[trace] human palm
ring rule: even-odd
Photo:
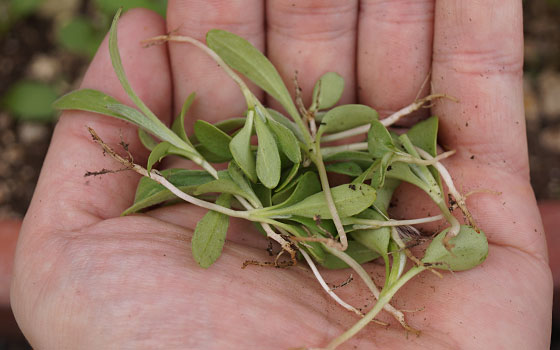
[[[167,122],[191,91],[198,93],[191,116],[212,121],[241,114],[244,109],[242,94],[217,66],[194,47],[178,44],[142,48],[139,41],[172,30],[201,39],[210,28],[224,28],[247,38],[268,54],[290,87],[296,69],[305,101],[309,101],[313,83],[324,71],[338,71],[347,81],[342,103],[357,102],[374,106],[383,116],[412,102],[430,70],[432,90],[457,97],[461,102],[437,102],[431,110],[440,117],[440,143],[458,154],[446,163],[460,190],[490,189],[501,194],[481,193],[469,200],[470,210],[490,241],[489,257],[481,266],[466,272],[445,275],[442,280],[427,272],[411,281],[393,300],[395,307],[415,311],[406,314],[410,325],[423,331],[420,337],[406,336],[405,331],[385,314],[379,317],[393,324],[387,329],[371,323],[344,347],[373,348],[545,349],[549,342],[552,283],[547,262],[544,234],[529,181],[521,86],[522,58],[521,1],[463,2],[459,0],[402,2],[362,1],[268,1],[169,1],[167,28],[158,16],[140,9],[124,15],[119,26],[119,43],[125,69],[134,89],[156,114]],[[112,146],[125,139],[136,162],[144,163],[147,156],[131,125],[106,117],[83,112],[66,112],[59,120],[18,245],[11,303],[20,327],[34,348],[42,349],[154,348],[187,349],[240,349],[285,348],[323,345],[356,322],[356,316],[333,304],[305,266],[281,269],[255,267],[240,269],[245,259],[267,260],[266,241],[256,234],[249,223],[233,220],[222,256],[209,270],[200,269],[191,257],[189,242],[194,227],[205,211],[186,204],[157,209],[142,215],[118,217],[132,201],[138,176],[128,171],[92,178],[84,178],[85,171],[118,168],[90,139],[85,126],[92,127]],[[123,101],[128,101],[112,70],[105,41],[88,70],[81,87],[99,89]],[[401,189],[395,215],[416,216],[428,211],[425,196]],[[373,305],[366,288],[357,281],[336,291],[350,303],[359,307]],[[324,273],[328,281],[345,281],[348,271],[329,271]],[[375,275],[382,271],[372,263],[367,268]]]

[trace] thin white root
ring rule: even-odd
[[[303,249],[299,249],[300,253],[302,254],[315,276],[321,286],[329,295],[333,299],[340,305],[349,311],[353,312],[363,318],[364,314],[338,297],[338,295],[332,291],[332,290],[327,284],[322,277],[316,266],[313,261]]]
[[[347,219],[354,224],[352,228],[355,229],[366,229],[383,227],[406,226],[432,222],[438,221],[444,219],[444,215],[440,214],[439,215],[421,218],[416,219],[400,220],[396,220],[390,219],[386,221],[382,220],[376,220],[355,218]]]

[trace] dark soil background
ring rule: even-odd
[[[22,218],[26,212],[50,139],[56,119],[55,113],[46,116],[32,117],[22,115],[3,102],[3,98],[16,83],[23,81],[34,81],[50,86],[60,95],[76,87],[89,61],[93,51],[88,47],[73,47],[61,38],[61,30],[73,17],[85,18],[90,27],[85,35],[90,35],[93,46],[108,26],[107,15],[100,11],[98,1],[66,0],[47,0],[15,21],[6,17],[9,0],[0,0],[0,219]],[[524,79],[527,132],[529,144],[532,183],[538,200],[560,200],[560,0],[535,0],[523,2],[525,11],[525,75]],[[0,317],[0,349],[28,349],[29,347],[17,330],[17,326],[12,319]],[[560,325],[556,321],[553,331],[553,343],[550,349],[560,349]]]

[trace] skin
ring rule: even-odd
[[[332,69],[342,74],[347,83],[342,103],[357,102],[367,104],[387,114],[412,102],[430,69],[432,91],[453,95],[461,102],[439,101],[431,110],[440,117],[440,143],[458,154],[445,163],[462,192],[483,188],[501,192],[478,194],[469,200],[471,211],[490,241],[489,259],[476,269],[438,278],[429,272],[414,279],[394,298],[394,306],[415,312],[407,313],[409,324],[423,331],[420,337],[408,335],[384,314],[380,318],[393,324],[387,329],[372,324],[340,348],[457,349],[548,349],[551,329],[552,285],[543,228],[529,180],[522,96],[522,26],[521,1],[365,1],[256,1],[169,1],[168,22],[143,9],[124,14],[119,27],[119,41],[125,69],[136,93],[167,123],[190,92],[198,92],[190,117],[212,121],[241,114],[244,108],[239,90],[212,61],[191,46],[174,44],[143,48],[138,41],[173,30],[201,39],[210,28],[224,28],[247,38],[271,57],[291,89],[293,73],[297,68],[305,100],[309,102],[312,85],[321,74]],[[140,146],[134,127],[107,117],[81,112],[65,112],[58,123],[33,200],[23,224],[17,248],[11,293],[13,313],[32,347],[42,349],[159,348],[247,349],[322,346],[356,322],[355,316],[333,304],[304,265],[289,269],[239,268],[245,259],[268,260],[265,243],[248,223],[233,221],[221,259],[207,271],[195,266],[188,243],[194,227],[205,211],[183,204],[129,217],[118,216],[132,202],[138,177],[128,171],[89,179],[83,176],[86,171],[119,167],[93,143],[84,126],[92,126],[105,141],[117,147],[122,134],[137,163],[145,163],[148,153]],[[82,87],[99,89],[123,101],[128,101],[113,72],[105,40],[82,82]],[[343,299],[359,307],[373,303],[362,283],[356,281],[337,291]],[[394,215],[419,216],[427,197],[400,190],[399,204],[408,201],[416,205],[399,205]],[[328,282],[340,283],[348,278],[348,270],[324,273]],[[372,263],[368,267],[375,276],[382,270]]]

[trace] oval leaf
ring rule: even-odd
[[[243,127],[232,139],[229,146],[232,155],[238,165],[249,179],[253,182],[257,181],[255,158],[251,150],[251,146],[250,142],[253,125],[254,115],[254,111],[249,111]]]
[[[215,211],[209,211],[197,224],[191,241],[193,257],[198,264],[204,268],[208,268],[218,259],[222,252],[226,237],[229,224],[229,216]],[[216,201],[216,204],[224,207],[229,208],[232,196],[228,194],[221,194]]]
[[[297,163],[301,162],[301,153],[298,141],[294,134],[288,128],[281,124],[271,119],[268,119],[267,124],[276,137],[277,142],[280,147],[281,152],[293,163]]]
[[[470,226],[462,225],[458,235],[450,239],[449,243],[454,246],[450,252],[446,249],[442,242],[449,229],[446,229],[436,236],[428,247],[422,262],[427,263],[434,264],[435,267],[447,270],[458,271],[468,270],[477,266],[483,262],[486,258],[488,253],[488,244],[486,236],[482,231],[479,233]]]
[[[229,143],[231,142],[232,138],[224,132],[215,126],[205,121],[201,120],[197,120],[194,124],[194,132],[196,136],[200,143],[204,146],[211,152],[217,155],[224,156],[222,157],[232,159],[231,152],[229,148]]]
[[[277,145],[273,135],[265,123],[260,116],[255,116],[255,127],[258,139],[258,143],[256,165],[256,170],[258,178],[266,187],[271,189],[277,186],[280,180],[281,172],[281,161]]]
[[[352,176],[358,176],[362,174],[362,170],[361,168],[357,163],[353,162],[337,162],[339,163],[335,163],[327,164],[326,167],[327,172],[335,173],[340,174]]]
[[[378,113],[370,107],[364,105],[354,104],[345,105],[336,107],[327,112],[323,117],[318,132],[318,137],[324,133],[334,133],[343,131],[357,127],[362,125],[369,124],[373,121],[378,119]]]
[[[313,104],[312,109],[316,109],[318,110],[330,108],[336,104],[341,98],[344,88],[344,79],[338,73],[332,72],[327,72],[318,80],[314,87],[312,102]]]
[[[382,158],[387,152],[391,152],[395,150],[393,140],[389,132],[381,122],[377,121],[373,121],[370,128],[368,132],[368,149],[371,156],[375,158]]]

